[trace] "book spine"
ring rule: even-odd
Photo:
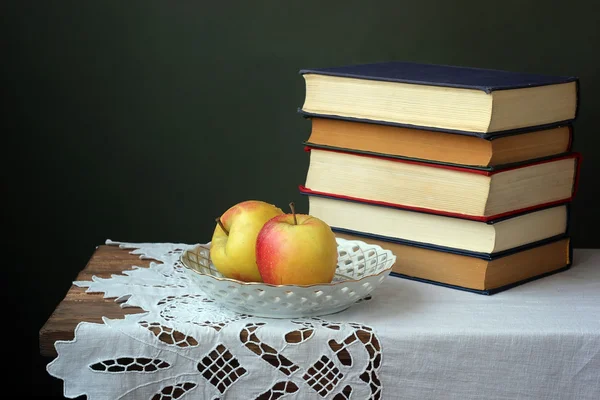
[[[578,156],[577,158],[575,172],[574,177],[574,181],[572,195],[572,199],[575,197],[578,190],[579,185],[580,173],[581,164],[582,160],[582,155],[579,153],[575,153],[579,155]]]

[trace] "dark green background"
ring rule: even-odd
[[[575,126],[575,150],[584,153],[580,187],[572,212],[572,231],[574,247],[600,247],[600,239],[592,228],[600,222],[596,199],[599,168],[597,117],[600,104],[594,93],[600,90],[598,75],[599,15],[585,2],[513,1],[350,1],[330,2],[309,0],[297,2],[278,1],[220,2],[44,2],[1,2],[3,124],[2,169],[3,225],[10,239],[4,241],[3,284],[5,334],[19,338],[18,347],[3,343],[19,353],[13,357],[16,374],[32,374],[31,394],[61,394],[62,383],[44,373],[46,361],[38,356],[37,333],[96,247],[106,240],[196,242],[210,240],[214,218],[236,202],[258,198],[286,208],[289,201],[295,201],[300,212],[307,212],[307,200],[299,195],[296,187],[304,181],[308,160],[300,143],[308,137],[310,124],[295,112],[304,100],[304,83],[297,71],[302,68],[397,60],[463,65],[581,77],[581,107]]]

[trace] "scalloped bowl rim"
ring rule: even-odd
[[[211,242],[204,244],[197,244],[190,248],[183,251],[179,259],[184,268],[200,276],[209,278],[220,281],[224,281],[245,286],[264,286],[282,288],[288,287],[291,288],[304,288],[327,287],[332,287],[341,284],[357,282],[391,272],[397,257],[389,250],[385,249],[380,246],[356,240],[352,240],[342,239],[348,242],[360,242],[379,249],[389,254],[389,256],[393,261],[388,268],[382,270],[375,274],[364,275],[361,279],[353,279],[349,278],[334,282],[328,283],[321,283],[306,285],[284,284],[279,285],[260,282],[247,282],[225,277],[219,277],[209,274],[203,273],[187,265],[184,260],[186,254],[200,247],[202,247],[209,251]],[[345,276],[340,274],[335,274],[338,276]]]

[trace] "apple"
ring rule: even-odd
[[[221,217],[216,219],[217,224],[213,233],[210,250],[210,255],[212,262],[218,271],[226,277],[247,282],[258,282],[262,281],[257,265],[255,252],[257,235],[267,221],[276,216],[284,214],[281,209],[271,204],[261,201],[249,200],[237,204],[229,208]]]
[[[316,217],[304,214],[295,214],[294,203],[289,203],[292,213],[279,215],[274,217],[264,224],[258,235],[256,243],[256,259],[260,275],[265,283],[280,285],[284,284],[307,285],[325,283],[330,283],[333,279],[337,265],[338,255],[336,238],[329,225]]]

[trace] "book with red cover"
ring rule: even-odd
[[[581,155],[573,152],[563,155],[491,170],[486,170],[371,155],[351,153],[328,149],[304,147],[311,157],[305,184],[298,187],[302,193],[319,195],[441,215],[452,216],[479,221],[488,221],[519,213],[570,202],[576,193]]]

